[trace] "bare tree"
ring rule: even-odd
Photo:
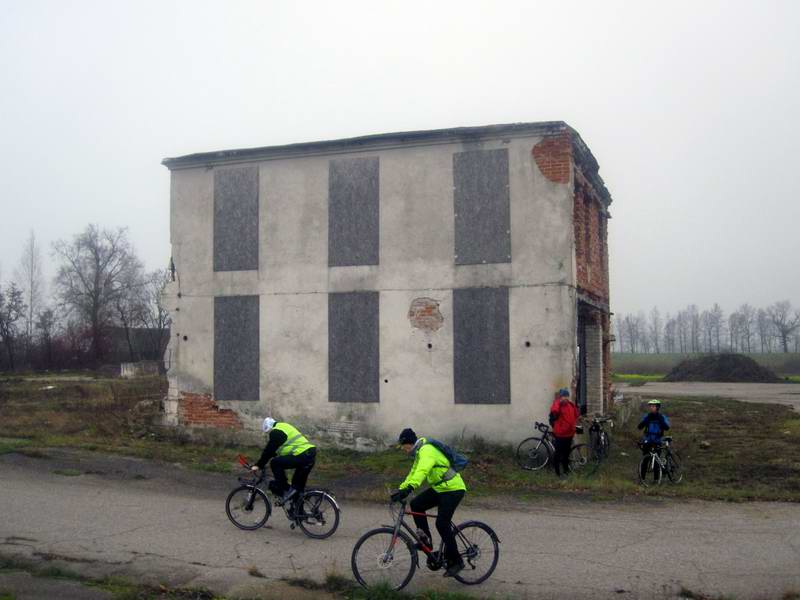
[[[758,309],[756,315],[756,327],[758,332],[760,352],[763,353],[768,353],[772,352],[773,327],[768,315],[764,309]]]
[[[39,334],[40,342],[45,363],[47,368],[52,368],[53,364],[53,337],[56,323],[55,312],[51,309],[47,309],[38,313],[35,326]]]
[[[656,354],[661,353],[662,327],[662,321],[659,309],[656,305],[650,312],[650,319],[649,334]]]
[[[628,345],[631,353],[636,353],[640,346],[640,322],[638,318],[629,314],[625,316],[624,323],[624,327],[628,341]]]
[[[91,357],[96,364],[102,361],[104,353],[102,340],[113,317],[113,311],[117,300],[130,292],[131,273],[141,269],[141,265],[128,238],[126,229],[102,230],[97,225],[90,225],[70,242],[62,240],[55,243],[53,247],[55,257],[61,261],[55,281],[58,297],[64,306],[88,327],[91,341]]]
[[[700,313],[697,306],[691,303],[686,309],[689,322],[690,334],[690,351],[696,353],[700,351],[700,346],[701,324]]]
[[[171,325],[171,318],[164,304],[163,294],[167,284],[172,280],[171,269],[160,269],[146,275],[141,297],[142,301],[141,323],[146,329],[147,334],[150,339],[150,354],[154,357],[161,359],[161,355],[169,334],[169,329]]]
[[[676,319],[672,318],[669,313],[667,313],[665,322],[663,339],[666,352],[673,353],[676,351],[677,330],[677,323]]]
[[[729,350],[732,352],[740,351],[744,347],[742,337],[742,316],[739,312],[735,311],[729,315],[728,320],[729,342]]]
[[[119,294],[114,301],[115,314],[124,331],[128,348],[130,361],[138,360],[136,348],[132,338],[132,329],[143,320],[146,310],[144,298],[144,288],[146,284],[141,268],[131,269],[123,275],[123,284],[128,293]]]
[[[25,315],[26,307],[23,298],[23,292],[12,282],[4,292],[0,287],[0,339],[6,347],[10,370],[15,370],[15,346],[16,338],[18,334],[17,323]]]
[[[789,340],[794,332],[800,328],[800,311],[793,311],[790,301],[786,300],[777,302],[766,309],[766,313],[783,348],[784,353],[789,353]]]
[[[41,249],[32,230],[23,248],[23,250],[19,265],[15,271],[15,278],[19,282],[24,295],[24,300],[27,305],[27,310],[24,317],[25,325],[25,341],[28,352],[33,338],[34,326],[34,320],[41,307],[44,297],[44,282]]]
[[[711,321],[712,333],[711,341],[713,345],[713,350],[719,353],[722,347],[722,341],[724,333],[724,325],[725,323],[724,312],[718,303],[715,303],[709,313]],[[712,350],[711,346],[708,350]]]

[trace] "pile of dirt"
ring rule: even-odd
[[[773,383],[782,381],[773,371],[760,365],[753,359],[741,354],[716,354],[682,361],[664,377],[664,381],[679,382],[700,382]]]

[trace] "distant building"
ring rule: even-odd
[[[194,154],[162,161],[171,170],[171,239],[176,279],[167,292],[173,319],[170,346],[168,421],[175,424],[256,429],[265,415],[291,420],[311,435],[350,443],[392,438],[405,426],[442,437],[478,435],[490,440],[514,442],[531,433],[533,419],[544,420],[555,389],[570,386],[584,410],[603,412],[609,400],[609,306],[607,228],[611,198],[598,172],[598,164],[576,131],[560,121],[384,134],[349,139]]]

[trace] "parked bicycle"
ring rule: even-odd
[[[298,526],[309,538],[324,539],[330,537],[338,527],[340,519],[340,509],[333,494],[324,489],[307,489],[300,497],[291,499],[284,503],[281,497],[271,493],[268,480],[266,487],[272,497],[275,505],[283,508],[292,530]],[[241,485],[233,490],[228,496],[226,502],[226,514],[235,526],[244,530],[255,530],[265,525],[272,513],[272,505],[267,493],[261,487],[267,477],[262,469],[259,475],[238,479]],[[251,465],[247,459],[240,455],[239,463],[250,472]]]
[[[526,470],[536,471],[541,469],[553,461],[555,455],[554,436],[551,429],[546,423],[535,422],[535,428],[542,433],[541,437],[528,437],[520,443],[516,451],[516,461],[520,467]],[[570,468],[574,471],[585,465],[587,461],[587,445],[582,443],[572,445],[569,457]]]
[[[681,482],[683,478],[682,461],[680,454],[671,448],[672,437],[667,436],[662,439],[661,445],[650,444],[649,453],[642,456],[637,473],[639,483],[644,486],[661,484],[665,472],[670,482],[676,484]],[[648,483],[647,477],[648,473],[653,473],[653,479]],[[639,441],[638,446],[642,449],[646,443]],[[664,456],[659,456],[659,450],[663,450]]]
[[[441,569],[445,564],[443,541],[435,551],[424,542],[413,528],[403,520],[408,515],[435,517],[436,515],[412,512],[406,508],[406,501],[396,504],[391,502],[388,507],[394,523],[368,531],[355,544],[351,558],[352,571],[359,584],[366,588],[382,585],[386,585],[395,590],[401,590],[411,581],[419,564],[419,551],[427,556],[426,565],[432,572]],[[467,521],[459,525],[451,524],[455,531],[459,553],[466,566],[453,578],[466,585],[477,585],[489,578],[496,568],[499,558],[499,537],[487,524],[477,521]]]
[[[589,442],[588,446],[590,459],[599,464],[608,458],[610,454],[611,441],[610,432],[606,431],[604,425],[608,424],[609,429],[614,427],[614,423],[612,417],[595,415],[591,420],[589,427]]]

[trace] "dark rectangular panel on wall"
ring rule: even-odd
[[[332,293],[328,295],[329,351],[328,365],[329,373],[329,402],[379,402],[379,292],[349,292],[347,293]]]
[[[453,155],[455,231],[455,265],[511,262],[509,179],[508,149],[460,152]]]
[[[379,157],[332,159],[329,166],[329,266],[379,265]]]
[[[257,270],[259,266],[259,258],[258,227],[259,223],[258,174],[258,167],[217,169],[214,173],[213,271]]]
[[[509,296],[508,288],[477,288],[457,289],[453,291],[454,365],[454,390],[455,404],[510,404]]]
[[[214,298],[214,395],[216,400],[259,400],[259,365],[260,359],[259,296],[226,296]]]

